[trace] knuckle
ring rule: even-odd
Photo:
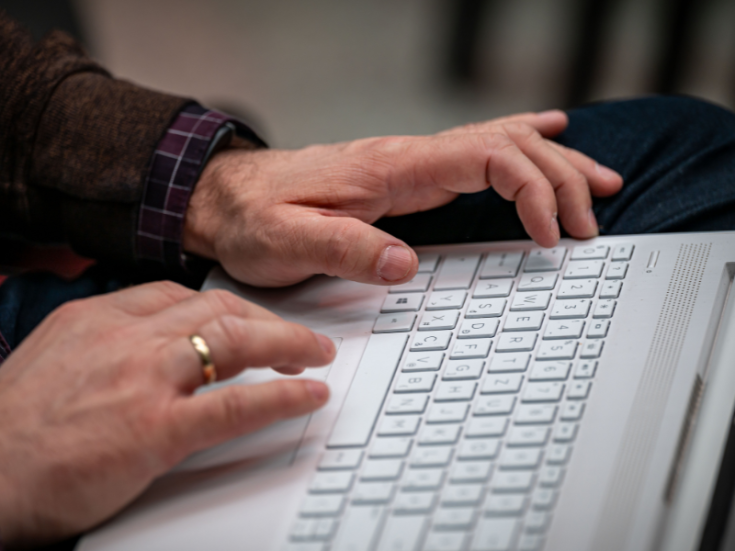
[[[360,263],[359,255],[351,254],[354,249],[354,244],[361,241],[361,232],[353,222],[345,225],[342,231],[332,233],[327,240],[326,250],[327,254],[326,262],[328,270],[327,275],[349,275],[358,271]]]
[[[217,319],[217,324],[222,335],[225,344],[228,348],[233,349],[238,347],[248,340],[249,334],[241,320],[233,316],[223,316]]]
[[[218,402],[219,412],[219,420],[227,427],[238,427],[243,425],[247,420],[247,400],[241,395],[233,390],[225,389],[229,391],[222,393]]]
[[[152,283],[150,284],[156,291],[173,299],[181,300],[191,295],[192,291],[189,289],[179,284],[172,281],[167,280]]]
[[[221,307],[226,311],[231,312],[235,312],[239,311],[242,304],[242,300],[229,291],[218,289],[205,291],[203,294],[205,300],[211,304],[216,308]]]

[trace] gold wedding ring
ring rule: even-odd
[[[198,355],[202,364],[202,372],[204,376],[206,384],[211,384],[215,382],[217,378],[217,373],[211,358],[210,350],[205,340],[200,336],[195,334],[188,337]]]

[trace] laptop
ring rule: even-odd
[[[730,292],[735,271],[735,232],[602,237],[587,241],[564,239],[552,250],[524,241],[419,247],[420,271],[410,283],[383,288],[320,276],[288,288],[263,290],[236,283],[218,268],[208,276],[203,289],[226,289],[333,338],[338,352],[332,364],[300,375],[327,381],[333,394],[323,409],[195,454],[152,485],[135,503],[81,540],[80,551],[144,550],[377,551],[563,551],[732,549],[735,538],[730,518],[735,462],[735,431],[731,431],[735,398],[735,296]],[[253,369],[224,384],[253,384],[282,377],[268,369]]]

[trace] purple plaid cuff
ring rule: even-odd
[[[11,349],[7,342],[4,338],[0,332],[0,366],[3,362],[8,357],[11,352]],[[2,545],[0,541],[0,551],[2,551]]]
[[[218,131],[226,124],[231,125],[237,134],[252,143],[254,148],[266,146],[252,130],[242,123],[222,113],[204,108],[197,104],[190,104],[183,108],[158,145],[154,153],[141,205],[137,230],[136,253],[139,260],[156,262],[174,270],[186,269],[181,241],[185,214],[191,194],[207,159],[207,155]]]

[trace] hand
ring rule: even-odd
[[[547,140],[565,129],[568,119],[562,111],[552,111],[539,114],[525,114],[457,128],[433,136],[375,138],[295,150],[223,151],[209,161],[192,196],[185,222],[183,241],[185,250],[220,261],[227,272],[238,280],[260,286],[289,285],[319,272],[373,284],[397,284],[411,279],[417,270],[417,256],[405,243],[369,225],[380,218],[427,210],[446,204],[459,194],[477,192],[492,186],[505,199],[516,201],[519,216],[530,236],[545,248],[557,244],[560,234],[556,215],[572,237],[588,238],[599,234],[590,196],[608,196],[620,190],[622,177],[582,154]]]
[[[196,395],[192,394],[204,381],[201,362],[187,336],[199,333],[209,345],[220,379],[234,376],[244,368],[271,365],[289,372],[330,362],[336,350],[329,339],[298,325],[286,322],[259,307],[222,291],[198,293],[171,283],[156,283],[68,304],[53,312],[6,361],[0,370],[0,529],[5,545],[21,547],[51,541],[88,529],[115,513],[144,490],[149,483],[191,453],[263,427],[279,419],[306,414],[326,403],[329,389],[321,381],[283,380],[257,385],[234,385]]]

